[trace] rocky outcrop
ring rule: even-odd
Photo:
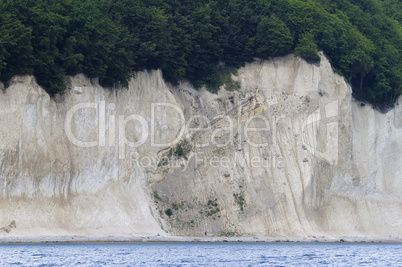
[[[97,82],[80,75],[70,78],[69,88],[64,94],[52,99],[39,87],[32,76],[15,77],[5,93],[0,94],[0,225],[8,225],[15,220],[16,227],[0,235],[30,236],[45,235],[123,236],[132,235],[210,235],[288,237],[323,236],[402,237],[402,146],[402,108],[398,103],[393,110],[383,114],[352,99],[351,90],[342,77],[334,73],[328,61],[323,57],[320,66],[311,65],[292,56],[265,61],[255,61],[240,69],[232,78],[239,86],[239,90],[229,91],[223,88],[216,94],[194,89],[187,82],[175,87],[165,84],[160,71],[139,72],[131,81],[128,89],[112,90],[102,88]]]

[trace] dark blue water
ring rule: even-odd
[[[88,244],[8,244],[0,245],[0,266],[137,266],[259,266],[320,266],[324,265],[331,266],[402,266],[402,244],[369,243],[365,244],[335,243],[104,243],[90,243]]]

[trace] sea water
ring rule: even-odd
[[[50,244],[0,244],[0,266],[130,266],[324,266],[402,266],[402,244],[376,243],[70,243],[54,243]]]

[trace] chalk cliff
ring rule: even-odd
[[[9,88],[0,95],[0,228],[0,236],[79,235],[87,236],[170,235],[219,235],[289,237],[322,236],[402,237],[402,112],[401,97],[394,109],[385,114],[352,99],[350,87],[341,76],[334,73],[328,61],[323,56],[320,66],[311,65],[291,55],[286,57],[246,64],[232,78],[240,89],[231,91],[223,88],[216,94],[194,89],[186,82],[174,87],[165,83],[159,70],[139,72],[130,82],[128,89],[114,90],[103,88],[97,82],[80,75],[70,78],[67,91],[53,99],[29,76],[14,77]]]

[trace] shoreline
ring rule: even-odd
[[[320,237],[298,238],[282,238],[250,237],[193,237],[171,236],[132,236],[134,237],[120,236],[91,237],[85,236],[47,236],[27,237],[9,236],[11,237],[0,236],[0,244],[31,244],[62,243],[161,243],[165,242],[169,243],[224,243],[222,242],[237,243],[241,242],[248,243],[402,243],[402,238],[383,238],[349,237]]]

